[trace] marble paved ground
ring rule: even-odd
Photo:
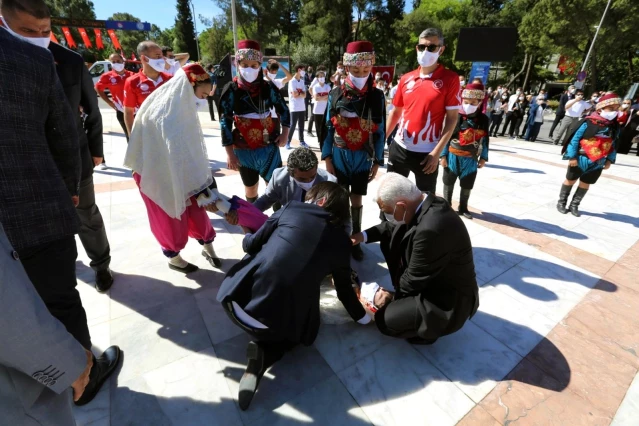
[[[323,323],[314,346],[296,349],[267,373],[249,411],[241,412],[236,404],[238,383],[245,366],[245,348],[249,337],[230,323],[215,298],[225,271],[242,256],[240,230],[211,215],[218,236],[213,244],[224,262],[222,270],[212,269],[199,254],[198,243],[190,242],[183,255],[202,269],[189,277],[170,271],[149,229],[144,206],[127,169],[122,166],[126,144],[113,114],[105,111],[105,151],[110,170],[95,172],[96,198],[104,218],[112,249],[115,284],[109,294],[99,295],[93,288],[93,275],[79,240],[78,287],[86,309],[96,352],[114,343],[124,350],[123,367],[91,404],[76,411],[78,425],[266,425],[328,424],[333,425],[508,425],[512,423],[536,425],[639,425],[638,389],[639,311],[639,158],[622,156],[589,192],[582,205],[583,217],[558,214],[554,206],[565,171],[556,146],[498,139],[491,141],[490,163],[480,173],[470,201],[476,219],[464,221],[472,238],[480,293],[480,312],[460,330],[430,346],[413,346],[404,341],[383,337],[374,326],[363,327],[349,322],[328,284],[322,289]],[[207,114],[202,113],[210,161],[222,193],[243,195],[239,174],[228,170],[217,127],[205,121]],[[369,245],[363,262],[354,264],[362,279],[388,283],[387,269],[377,245]],[[369,196],[365,201],[364,226],[377,224],[378,209]],[[378,184],[375,180],[368,191],[374,193]],[[317,148],[315,138],[306,139]]]

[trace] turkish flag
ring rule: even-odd
[[[67,27],[62,27],[62,30],[64,35],[67,42],[67,47],[70,48],[75,48],[78,46],[77,45],[72,37],[72,35],[69,28]]]
[[[382,78],[388,83],[390,84],[393,80],[394,75],[395,71],[395,66],[372,66],[372,72],[374,76],[378,72],[382,74]]]
[[[107,32],[110,37],[115,49],[117,50],[121,50],[122,48],[119,42],[115,33],[115,30],[109,29],[111,30],[107,30]]]
[[[85,29],[83,28],[78,28],[78,30],[80,34],[84,44],[86,48],[92,48],[92,44]]]
[[[50,33],[50,40],[55,43],[58,44],[59,44],[59,43],[54,33],[53,32],[52,30]]]
[[[104,45],[103,43],[101,30],[95,27],[94,32],[96,39],[96,48],[100,49],[104,49]]]

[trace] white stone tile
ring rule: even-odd
[[[243,333],[241,329],[231,321],[225,311],[222,307],[221,303],[216,300],[217,294],[219,289],[209,289],[196,294],[195,299],[203,319],[208,331],[209,336],[213,344],[217,344],[239,335]]]
[[[472,322],[468,320],[462,329],[451,335],[440,338],[433,345],[419,345],[413,346],[421,353],[440,371],[474,401],[478,403],[493,389],[497,381],[501,380],[520,362],[522,357],[491,336]],[[475,315],[489,315],[480,312]]]
[[[334,376],[309,389],[250,424],[252,426],[283,426],[304,423],[313,423],[321,425],[342,426],[368,426],[372,423],[337,377]]]
[[[532,310],[525,304],[492,287],[484,287],[479,290],[479,296],[480,304],[478,313],[473,317],[471,321],[505,345],[524,357],[554,328],[556,322]]]
[[[160,406],[158,399],[152,392],[145,380],[141,377],[137,377],[130,380],[124,381],[121,380],[119,386],[113,390],[113,395],[110,420],[112,425],[136,425],[173,426],[171,420],[163,411]],[[196,403],[190,398],[177,398],[169,401],[167,401],[175,406],[195,408]]]
[[[111,321],[111,342],[120,346],[124,353],[124,359],[122,370],[119,375],[121,381],[126,381],[167,364],[187,356],[193,352],[201,351],[211,346],[211,342],[194,298],[190,296],[179,300],[169,300],[165,304],[121,317]]]
[[[625,246],[621,246],[598,238],[589,238],[585,240],[577,240],[563,236],[558,238],[558,240],[585,251],[608,260],[615,262],[626,252],[629,247]]]
[[[170,364],[165,365],[144,375],[146,381],[152,393],[158,397],[159,405],[174,425],[194,425],[209,424],[214,418],[216,424],[228,426],[242,425],[238,411],[226,382],[223,370],[212,347],[206,350],[188,356]],[[193,405],[171,403],[176,399],[193,399]]]
[[[370,419],[376,425],[435,425],[440,426],[455,425],[475,404],[457,387],[452,383],[436,368],[403,340],[395,340],[360,360],[351,367],[339,373],[339,377]]]
[[[610,426],[636,426],[639,418],[639,373],[631,384],[625,397],[616,413]]]
[[[487,282],[502,274],[512,267],[538,252],[533,248],[525,244],[491,230],[487,231],[471,237],[473,248],[473,254],[476,273],[479,281],[483,282]]]

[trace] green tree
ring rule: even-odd
[[[173,48],[179,52],[184,52],[188,53],[192,59],[196,59],[198,55],[194,22],[189,0],[178,0],[176,8],[178,13],[175,20]]]
[[[352,0],[314,0],[304,2],[300,11],[300,20],[302,37],[305,43],[321,46],[326,46],[328,51],[327,53],[330,64],[334,64],[341,59],[343,53],[346,45],[352,38]]]
[[[203,62],[219,63],[224,56],[234,50],[232,34],[232,29],[225,17],[216,17],[208,23],[210,27],[200,34],[199,38],[202,57]]]
[[[370,40],[374,45],[376,54],[376,60],[378,64],[393,64],[398,54],[401,50],[401,43],[396,34],[394,26],[398,22],[403,18],[405,0],[387,0],[379,5],[382,7],[371,10],[368,18],[368,25],[362,26],[360,39]]]
[[[74,19],[85,19],[96,20],[93,2],[88,0],[67,0],[63,1],[57,0],[45,0],[51,11],[52,17],[60,17]],[[77,50],[84,58],[88,62],[93,62],[102,57],[103,53],[94,47],[89,49],[84,45],[80,34],[76,28],[70,28],[71,34],[74,40],[78,46]],[[65,39],[61,31],[57,35],[60,42]],[[88,33],[91,34],[92,32],[89,28]],[[92,41],[94,37],[90,35]]]
[[[312,44],[308,44],[300,42],[294,48],[291,57],[293,64],[300,64],[302,63],[308,66],[329,65],[327,47]]]

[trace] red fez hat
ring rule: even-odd
[[[483,84],[479,83],[470,83],[472,84],[467,84],[462,92],[462,98],[471,99],[476,99],[483,100],[484,96],[485,96],[485,92]]]
[[[260,50],[260,46],[258,42],[253,40],[240,40],[238,43],[238,49],[236,53],[235,58],[236,64],[239,64],[242,60],[262,62],[262,54]]]
[[[343,59],[343,64],[346,66],[371,66],[375,64],[375,55],[373,45],[370,41],[355,41],[348,44]]]
[[[189,63],[181,69],[186,73],[187,77],[193,86],[198,82],[210,80],[210,75],[206,71],[200,64],[194,63]]]
[[[621,105],[622,101],[620,97],[615,93],[614,92],[610,92],[601,97],[596,105],[596,109],[599,110],[611,105]]]
[[[260,51],[260,46],[258,42],[253,40],[241,40],[239,41],[238,42],[238,47],[237,45],[238,50],[243,49],[250,49]]]

